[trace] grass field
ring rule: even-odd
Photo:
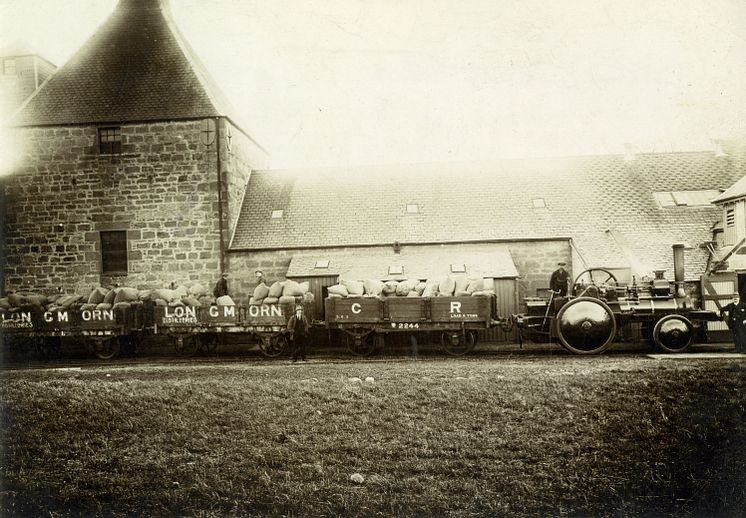
[[[746,506],[746,363],[742,360],[653,360],[640,356],[592,357],[543,357],[297,364],[260,362],[145,365],[58,370],[23,370],[2,372],[1,508],[3,516],[72,515],[169,515],[383,516],[610,515],[744,516]]]

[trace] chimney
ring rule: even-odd
[[[674,273],[675,285],[675,293],[677,298],[682,298],[686,297],[686,293],[684,289],[685,270],[684,269],[684,251],[686,247],[685,243],[677,243],[672,246],[673,250]]]
[[[723,144],[722,140],[717,139],[713,139],[712,141],[714,149],[715,155],[715,156],[719,157],[723,157],[728,156],[725,152],[723,148]]]
[[[626,162],[630,162],[635,160],[635,156],[632,145],[629,141],[624,144],[625,151],[624,155],[624,159]]]

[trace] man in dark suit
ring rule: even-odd
[[[720,312],[721,319],[727,315],[727,324],[733,335],[736,352],[746,352],[746,302],[741,296],[737,295],[730,304],[723,307]]]
[[[553,272],[550,279],[550,289],[555,292],[557,292],[559,296],[563,297],[567,295],[568,288],[569,274],[565,269],[566,263],[564,262],[558,262],[558,269]]]
[[[223,296],[228,295],[228,273],[222,273],[221,278],[217,282],[213,290],[213,294],[216,299]]]
[[[309,323],[303,312],[302,306],[298,305],[293,316],[288,319],[287,330],[290,334],[290,340],[293,347],[293,352],[292,361],[295,362],[300,357],[302,361],[306,361],[306,349],[309,336]]]

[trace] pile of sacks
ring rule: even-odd
[[[206,287],[196,282],[190,286],[182,285],[175,288],[164,288],[153,290],[146,290],[140,293],[142,300],[152,300],[158,306],[168,306],[173,307],[177,306],[206,307],[215,304],[223,306],[236,305],[231,297],[227,295],[215,298],[210,294],[210,290]]]
[[[259,284],[255,289],[249,301],[250,305],[309,303],[313,302],[314,298],[313,294],[309,290],[309,283],[305,282],[299,283],[292,280],[276,281],[269,287],[264,284]]]
[[[188,287],[183,285],[176,288],[166,288],[151,290],[140,290],[129,287],[119,287],[113,288],[97,287],[85,295],[81,294],[57,295],[46,296],[39,294],[24,292],[13,293],[4,298],[0,298],[0,310],[12,311],[17,310],[54,311],[63,310],[91,310],[95,309],[104,310],[125,308],[151,301],[158,306],[187,306],[200,307],[214,304],[223,305],[235,305],[230,296],[224,296],[216,299],[210,295],[207,288],[199,284],[194,284]]]
[[[463,277],[453,278],[449,276],[441,280],[429,280],[425,281],[415,280],[390,281],[384,282],[376,280],[367,280],[363,282],[355,280],[341,279],[339,284],[332,286],[328,288],[329,298],[380,297],[423,297],[446,296],[471,296],[494,295],[494,290],[486,289],[484,279],[468,279]]]
[[[6,310],[39,311],[88,310],[100,309],[105,310],[127,308],[134,304],[143,304],[139,296],[140,292],[133,288],[116,288],[112,289],[97,287],[86,295],[80,294],[58,294],[48,296],[34,293],[20,292],[10,294],[5,298],[0,299],[0,309]]]

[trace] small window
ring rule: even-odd
[[[281,219],[283,216],[283,210],[273,210],[271,214],[271,218],[274,219]]]
[[[16,60],[14,59],[5,59],[3,63],[3,74],[6,75],[16,75]]]
[[[100,233],[102,268],[102,274],[126,273],[128,271],[127,250],[127,240],[126,231],[103,231]]]
[[[329,266],[329,260],[323,259],[325,260],[317,260],[315,264],[315,268],[318,269],[327,269]]]
[[[103,128],[99,128],[99,148],[100,154],[121,154],[121,127],[105,127]]]
[[[465,264],[461,263],[455,263],[450,265],[451,272],[454,273],[465,273],[466,271]]]
[[[726,210],[726,226],[729,227],[734,227],[735,225],[735,210],[732,208]]]
[[[407,213],[413,214],[415,213],[419,213],[419,208],[418,204],[407,204]]]
[[[403,267],[400,265],[396,266],[390,266],[389,269],[389,275],[402,275],[403,273]]]
[[[546,203],[544,198],[533,198],[532,203],[534,208],[546,208]]]

